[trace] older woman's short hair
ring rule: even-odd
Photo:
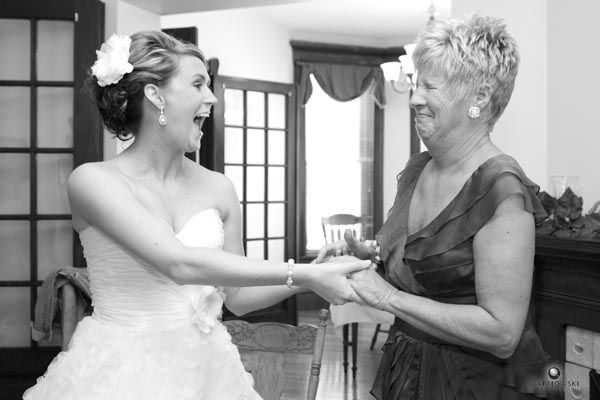
[[[121,140],[128,140],[136,133],[142,118],[144,87],[148,84],[153,84],[162,87],[168,84],[179,67],[182,56],[191,56],[199,58],[202,62],[206,62],[203,54],[195,45],[181,41],[165,33],[158,31],[145,31],[136,33],[131,36],[131,41],[129,61],[133,66],[133,71],[125,74],[118,83],[102,87],[98,86],[96,77],[91,76],[88,83],[99,111],[108,130]]]
[[[451,19],[432,22],[419,36],[413,57],[417,70],[430,68],[443,73],[456,91],[458,97],[464,95],[470,90],[481,84],[489,84],[492,89],[490,104],[490,113],[488,122],[491,128],[506,108],[513,91],[519,63],[519,57],[516,42],[508,32],[506,26],[502,20],[490,17],[475,15],[467,20]]]

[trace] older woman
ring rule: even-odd
[[[428,26],[419,38],[414,54],[414,62],[418,72],[417,86],[409,104],[416,110],[416,128],[428,151],[412,157],[399,177],[396,200],[387,220],[377,236],[385,269],[384,277],[370,269],[350,275],[351,285],[366,304],[395,314],[396,319],[384,348],[384,355],[372,392],[378,399],[471,399],[529,399],[546,372],[543,366],[548,358],[532,325],[529,313],[533,270],[535,222],[544,217],[544,211],[536,197],[539,187],[528,178],[514,159],[503,153],[489,138],[494,125],[505,109],[513,90],[519,62],[516,44],[500,20],[476,16],[467,21],[454,20],[440,21]],[[349,239],[320,250],[318,261],[335,254],[352,252],[364,259],[377,251]]]

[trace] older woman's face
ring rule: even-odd
[[[410,106],[416,110],[415,125],[417,132],[427,146],[433,144],[437,141],[448,138],[452,133],[463,128],[466,121],[466,110],[469,108],[465,99],[457,98],[450,82],[449,83],[443,74],[430,69],[419,70],[417,77],[417,86],[410,100]]]

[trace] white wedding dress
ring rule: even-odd
[[[261,399],[254,390],[252,377],[244,370],[239,353],[226,329],[219,321],[224,297],[222,288],[211,286],[179,285],[152,268],[146,266],[94,226],[90,226],[80,233],[89,270],[94,312],[79,323],[67,351],[60,352],[36,384],[24,393],[24,400],[206,400]],[[187,246],[221,248],[224,240],[223,226],[217,210],[208,208],[192,217],[176,236]]]

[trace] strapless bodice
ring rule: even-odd
[[[177,324],[195,323],[201,331],[208,332],[217,322],[220,317],[224,298],[223,288],[212,286],[190,285],[179,285],[152,267],[147,265],[93,225],[79,233],[88,267],[94,312],[93,317],[102,323],[118,325],[125,328],[158,330],[171,328]],[[223,225],[218,210],[210,208],[202,211],[193,216],[177,234],[178,239],[186,246],[215,248],[222,248],[224,241]]]

